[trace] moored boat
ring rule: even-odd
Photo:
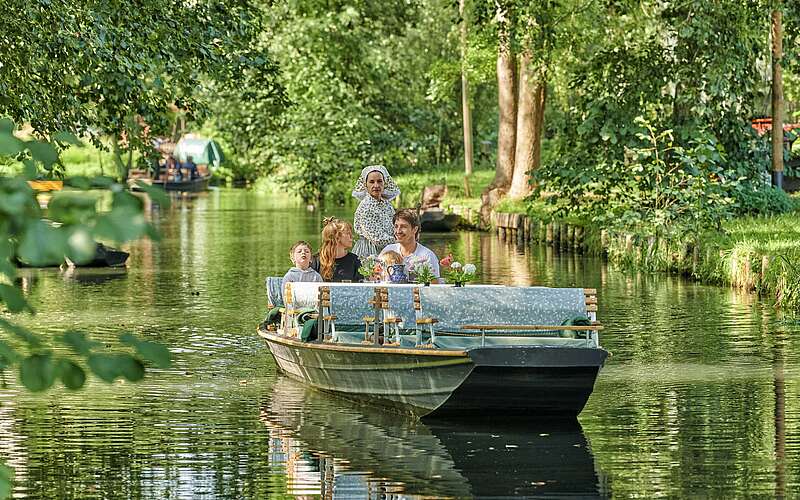
[[[265,322],[258,328],[282,372],[316,388],[419,416],[522,415],[538,417],[578,415],[592,392],[596,377],[608,354],[599,344],[598,332],[602,327],[594,321],[596,302],[594,290],[478,285],[459,288],[446,285],[433,286],[318,283],[292,283],[287,286],[284,305],[277,279],[267,279],[271,303],[283,311],[280,321]]]

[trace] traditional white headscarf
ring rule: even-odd
[[[381,173],[384,179],[384,190],[382,194],[382,199],[389,201],[401,194],[399,189],[384,166],[380,165],[371,165],[363,168],[354,188],[352,192],[352,196],[359,200],[363,200],[368,194],[366,186],[366,180],[369,173],[376,171]]]

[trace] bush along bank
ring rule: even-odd
[[[766,217],[749,217],[733,219],[722,224],[721,230],[708,231],[696,236],[668,237],[605,229],[579,222],[558,221],[519,213],[492,212],[491,225],[501,239],[521,244],[532,243],[546,244],[564,250],[585,252],[606,255],[609,261],[624,268],[677,273],[707,283],[727,285],[773,297],[777,306],[792,314],[800,314],[800,228],[798,212]]]

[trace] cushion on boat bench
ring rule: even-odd
[[[282,307],[284,306],[282,285],[283,277],[267,277],[265,280],[265,285],[268,299],[271,304],[276,307]]]
[[[470,285],[462,288],[444,285],[419,288],[423,317],[438,318],[437,331],[463,332],[461,326],[472,324],[496,325],[500,324],[559,325],[579,317],[587,317],[584,292],[582,288],[516,287],[489,285]],[[363,317],[375,313],[370,303],[376,285],[366,284],[329,284],[332,313],[337,315],[336,327],[347,324],[363,326]],[[413,306],[413,285],[390,285],[389,290],[389,307],[394,315],[403,319],[403,329],[414,329],[416,318]],[[298,283],[293,285],[294,304],[299,307],[311,307],[315,304],[318,288],[323,283]]]

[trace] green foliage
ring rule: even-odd
[[[289,105],[284,109],[277,94],[268,94],[257,77],[247,81],[242,91],[221,97],[215,106],[220,112],[216,127],[236,152],[231,174],[247,178],[270,174],[281,188],[309,200],[326,199],[339,202],[347,199],[358,171],[369,163],[384,163],[391,171],[424,172],[438,165],[454,163],[460,156],[463,143],[460,112],[460,56],[458,48],[458,7],[447,0],[384,1],[366,0],[357,2],[284,2],[272,4],[267,11],[269,39],[261,41],[281,66],[280,80]],[[476,42],[469,52],[470,75],[474,76],[473,97],[477,155],[490,156],[490,146],[480,147],[481,140],[491,141],[495,133],[493,48]]]
[[[766,181],[768,142],[756,135],[748,124],[767,88],[758,70],[768,52],[766,33],[767,6],[757,2],[745,3],[728,0],[721,2],[616,2],[604,5],[592,4],[594,24],[584,26],[582,42],[573,47],[573,57],[562,65],[554,84],[556,109],[549,112],[552,153],[535,176],[539,196],[546,196],[560,214],[592,219],[612,227],[624,227],[649,233],[695,234],[734,215],[756,211],[779,212],[789,208],[786,198],[773,194]]]
[[[16,282],[16,262],[20,261],[35,265],[59,264],[66,256],[78,262],[87,261],[94,256],[96,245],[95,238],[103,237],[122,243],[147,235],[154,236],[156,231],[143,218],[141,200],[107,178],[76,178],[69,180],[72,190],[58,193],[51,198],[49,214],[51,222],[44,222],[42,211],[27,180],[35,178],[39,167],[48,169],[59,162],[55,146],[51,143],[35,140],[21,140],[14,136],[14,124],[4,118],[0,122],[0,156],[11,154],[26,165],[21,175],[0,178],[0,301],[7,313],[34,312]],[[170,366],[170,353],[164,346],[139,339],[128,333],[120,337],[122,344],[134,348],[135,354],[123,351],[107,352],[105,345],[89,340],[84,332],[68,331],[56,336],[57,340],[69,347],[74,354],[66,355],[52,349],[39,335],[15,323],[8,316],[0,318],[0,371],[18,368],[19,382],[31,392],[47,391],[58,379],[68,390],[77,390],[85,385],[87,368],[101,380],[111,382],[120,377],[130,381],[140,381],[145,373],[144,362],[150,362],[161,368]],[[0,463],[0,498],[7,496],[11,489],[12,471]],[[111,196],[105,211],[98,209],[98,195],[86,191],[93,187],[101,187]],[[150,189],[153,198],[164,204],[169,204],[163,193]],[[57,134],[58,139],[75,144],[77,140],[70,134]]]
[[[14,15],[0,17],[0,52],[3,56],[3,70],[0,75],[0,114],[31,125],[37,134],[48,136],[64,130],[81,136],[89,134],[96,146],[100,146],[99,133],[114,137],[114,149],[121,176],[125,177],[135,157],[129,153],[134,149],[149,155],[152,135],[170,135],[175,107],[199,119],[207,114],[207,95],[197,91],[211,85],[220,90],[235,88],[240,76],[255,68],[267,68],[259,73],[261,88],[272,86],[275,70],[265,52],[255,43],[262,31],[260,6],[246,0],[201,0],[187,3],[175,0],[113,0],[38,2],[11,0],[3,6]],[[42,144],[38,154],[48,170],[57,158],[50,144]],[[15,143],[6,137],[0,144],[0,151],[13,155]],[[53,139],[64,144],[74,143],[74,136],[63,133]]]

